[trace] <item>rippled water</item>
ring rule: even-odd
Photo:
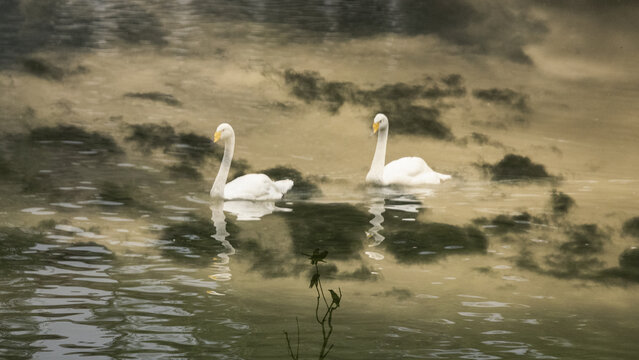
[[[315,315],[317,293],[309,285],[314,269],[306,255],[318,248],[329,252],[319,269],[325,291],[340,289],[344,297],[333,315],[330,359],[440,358],[445,359],[635,359],[637,353],[639,253],[636,249],[639,233],[637,111],[636,35],[623,24],[638,11],[630,4],[595,5],[445,2],[257,1],[102,2],[68,1],[7,1],[2,4],[0,40],[0,198],[0,357],[44,359],[105,358],[152,358],[287,359],[286,331],[297,342],[299,321],[300,358],[317,358],[323,339]],[[295,189],[281,202],[213,201],[207,195],[218,168],[222,150],[209,139],[220,122],[232,123],[238,138],[231,176],[265,169],[273,177],[294,177]],[[422,156],[435,170],[453,175],[452,181],[419,189],[373,188],[363,185],[376,143],[369,130],[375,112],[387,112],[391,125],[387,161],[406,155]],[[498,165],[511,154],[528,157],[533,164]],[[537,163],[548,173],[539,177]]]

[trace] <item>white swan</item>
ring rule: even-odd
[[[214,135],[214,142],[224,141],[224,155],[218,173],[210,191],[211,198],[222,198],[228,200],[280,200],[284,194],[291,189],[293,185],[293,181],[288,179],[279,181],[272,181],[266,174],[248,174],[238,177],[227,184],[226,182],[230,168],[234,151],[235,139],[235,135],[232,127],[228,123],[223,123],[218,126]]]
[[[373,131],[378,134],[377,144],[371,167],[366,177],[366,182],[371,184],[380,185],[395,185],[416,186],[428,184],[438,184],[443,181],[450,179],[452,176],[434,172],[421,157],[404,157],[393,161],[384,166],[385,162],[386,149],[389,127],[388,117],[380,113],[375,116],[373,124]]]

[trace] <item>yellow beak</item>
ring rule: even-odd
[[[379,123],[373,123],[373,132],[374,134],[377,133],[378,129],[379,131],[379,125],[380,127]]]
[[[221,136],[221,133],[218,131],[217,130],[214,134],[214,141],[215,143],[218,142]]]

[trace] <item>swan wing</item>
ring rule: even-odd
[[[422,158],[416,157],[404,157],[391,162],[384,167],[384,173],[383,180],[385,185],[406,185],[413,186],[427,184],[438,184],[442,181],[449,179],[450,175],[441,174],[432,170]]]
[[[288,189],[283,184],[279,184],[273,181],[265,174],[246,174],[235,179],[225,185],[224,192],[224,198],[228,200],[234,200],[238,199],[247,200],[277,200],[281,199],[283,195],[292,185],[292,180]]]

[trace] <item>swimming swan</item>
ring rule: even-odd
[[[224,153],[218,173],[210,191],[211,198],[222,198],[228,200],[280,200],[284,194],[292,188],[293,184],[293,180],[272,181],[266,174],[246,174],[226,183],[234,151],[235,139],[235,135],[232,127],[228,123],[223,123],[218,126],[214,135],[214,142],[223,141],[224,145]]]
[[[373,132],[378,134],[377,145],[370,169],[366,177],[366,182],[371,184],[380,185],[395,185],[416,186],[428,184],[438,184],[443,181],[450,179],[450,175],[441,174],[434,171],[430,168],[422,158],[416,157],[404,157],[393,161],[384,166],[385,162],[386,148],[389,126],[388,118],[383,114],[380,113],[375,116],[373,124]]]

